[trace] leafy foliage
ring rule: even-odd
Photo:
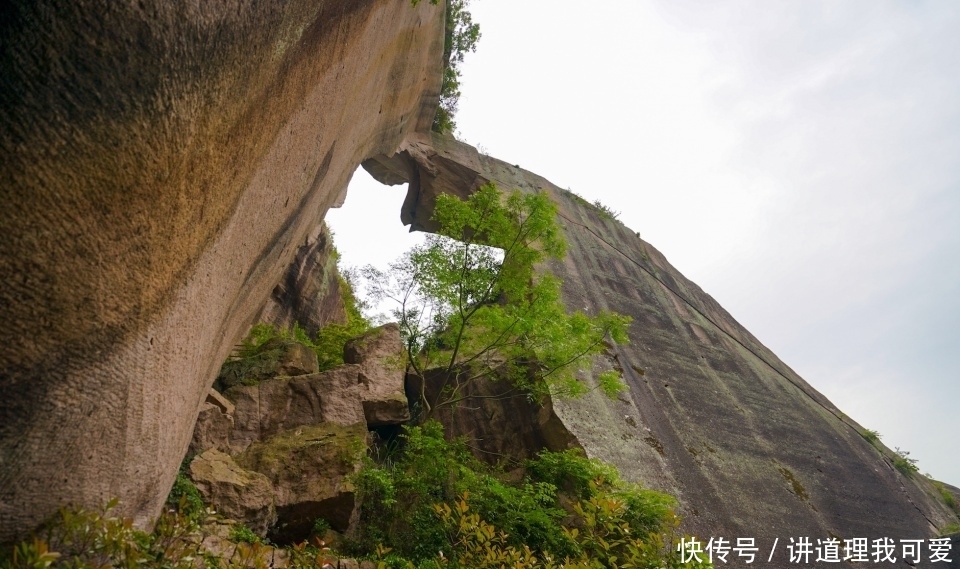
[[[384,567],[427,567],[435,565],[457,567],[557,567],[553,560],[573,559],[566,567],[648,567],[609,562],[612,555],[621,555],[623,560],[649,558],[651,568],[671,556],[675,522],[672,498],[622,481],[613,467],[584,457],[577,451],[545,452],[524,464],[525,475],[508,477],[502,469],[482,464],[474,458],[462,441],[446,442],[440,424],[431,421],[421,426],[408,428],[403,436],[405,450],[398,459],[382,467],[369,462],[355,478],[361,505],[361,532],[351,546],[355,553],[379,556]],[[605,560],[593,565],[598,552],[609,545]]]
[[[368,266],[362,271],[375,303],[388,299],[396,304],[391,316],[399,323],[413,375],[421,379],[421,402],[428,416],[436,406],[455,404],[464,399],[464,388],[477,378],[504,379],[535,396],[581,394],[587,389],[574,373],[605,348],[605,342],[625,343],[628,317],[605,311],[591,317],[579,312],[569,314],[560,299],[560,282],[552,275],[534,269],[544,261],[562,258],[565,248],[556,220],[556,206],[544,193],[528,194],[513,192],[505,196],[492,184],[486,184],[466,201],[443,195],[438,197],[434,216],[440,230],[384,271]],[[439,399],[428,401],[426,394],[427,371],[442,370],[446,385]],[[618,372],[606,372],[599,377],[601,388],[611,395],[623,388]]]
[[[604,204],[599,200],[594,200],[593,205],[601,216],[612,221],[619,219],[620,212],[614,210],[608,206]]]
[[[959,514],[960,514],[960,507],[952,494],[943,483],[936,480],[931,479],[931,481],[946,505]]]
[[[470,0],[446,0],[444,51],[445,66],[444,70],[439,103],[432,125],[432,130],[442,134],[452,133],[456,127],[454,116],[458,109],[458,104],[461,94],[460,89],[461,65],[467,52],[475,52],[480,36],[479,24],[473,23],[471,14],[467,9]],[[411,0],[412,5],[417,5],[421,0]],[[431,4],[438,4],[440,0],[431,0]]]
[[[316,339],[311,345],[317,354],[320,371],[324,371],[343,364],[344,345],[350,340],[367,332],[370,328],[370,323],[362,314],[361,309],[362,305],[355,296],[351,273],[341,272],[340,278],[340,290],[346,313],[346,324],[330,323],[319,330]]]
[[[231,528],[229,536],[231,540],[235,542],[253,544],[262,543],[261,538],[249,528],[247,526],[238,523]]]
[[[955,534],[960,534],[960,523],[953,522],[941,528],[939,532],[939,536],[947,536]]]
[[[57,517],[40,529],[34,538],[16,545],[11,551],[0,552],[0,567],[7,569],[44,569],[51,566],[79,568],[122,567],[160,567],[176,569],[195,569],[198,560],[204,557],[192,536],[198,529],[197,521],[174,509],[165,511],[158,522],[155,531],[149,534],[135,529],[131,520],[113,516],[109,513],[118,503],[114,499],[101,511],[91,511],[80,509],[63,509]]]
[[[903,451],[898,446],[895,450],[896,458],[895,456],[893,463],[895,468],[905,475],[909,476],[918,471],[917,460],[915,459],[909,458],[909,451]]]
[[[194,521],[199,521],[205,513],[206,509],[199,491],[194,484],[186,474],[182,464],[166,502],[169,508],[178,508],[182,515],[188,519]],[[183,461],[185,466],[187,461]]]
[[[362,314],[361,309],[363,305],[356,297],[349,272],[338,272],[341,299],[343,299],[346,316],[346,323],[332,322],[321,328],[313,340],[296,322],[290,330],[279,329],[272,325],[263,323],[256,324],[236,348],[231,356],[222,366],[215,385],[221,391],[236,385],[252,385],[275,375],[278,363],[292,344],[302,344],[317,354],[320,372],[344,364],[343,352],[346,342],[370,330],[370,323]]]
[[[879,441],[881,437],[879,431],[866,429],[861,432],[861,436],[868,442],[875,445]]]

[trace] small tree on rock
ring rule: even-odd
[[[465,400],[465,388],[479,378],[503,379],[536,397],[549,394],[573,397],[587,390],[574,373],[604,349],[606,342],[625,343],[628,317],[607,311],[591,317],[581,312],[568,313],[560,299],[560,281],[548,272],[535,269],[545,260],[562,258],[566,248],[556,221],[556,206],[545,193],[527,194],[516,191],[505,196],[492,184],[485,185],[465,201],[442,195],[438,197],[434,216],[440,229],[383,271],[369,266],[362,271],[374,302],[393,301],[392,318],[398,321],[406,344],[409,372],[420,380],[420,402],[429,417],[436,408]],[[447,382],[438,400],[426,400],[427,372],[440,372]],[[598,375],[600,389],[611,395],[623,389],[619,373],[611,370]]]

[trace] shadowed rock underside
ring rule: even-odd
[[[117,496],[122,510],[143,526],[156,516],[187,447],[204,396],[225,357],[247,329],[294,256],[330,206],[340,202],[355,167],[367,157],[393,151],[407,133],[429,129],[439,95],[443,63],[443,6],[398,0],[219,2],[40,2],[13,1],[0,8],[0,204],[0,275],[0,312],[8,337],[0,350],[0,543],[24,533],[67,502],[94,508]]]

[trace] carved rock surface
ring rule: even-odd
[[[614,463],[627,478],[678,496],[687,531],[702,536],[751,536],[767,544],[793,536],[885,536],[893,539],[927,537],[956,518],[924,476],[904,476],[892,466],[892,452],[879,443],[875,448],[861,437],[862,429],[776,357],[709,296],[634,232],[592,205],[535,174],[477,152],[474,148],[449,138],[414,134],[404,143],[402,152],[364,162],[365,169],[385,183],[411,182],[402,216],[414,229],[435,230],[431,217],[435,198],[441,193],[466,197],[484,183],[493,180],[502,190],[546,191],[556,203],[568,247],[567,257],[550,268],[562,281],[565,304],[589,312],[612,310],[631,316],[630,345],[614,347],[595,361],[594,372],[612,368],[621,369],[629,390],[613,401],[594,391],[579,400],[554,400],[553,412],[588,455]],[[790,567],[786,556],[774,559],[770,567]],[[583,376],[590,385],[592,373]]]
[[[442,79],[444,28],[443,5],[393,0],[273,0],[221,3],[12,0],[2,7],[0,65],[0,224],[5,238],[0,239],[0,316],[9,337],[0,350],[0,542],[21,536],[68,502],[95,509],[113,497],[120,498],[120,512],[147,526],[157,515],[191,439],[195,419],[218,368],[256,316],[296,253],[330,206],[340,203],[356,165],[370,156],[393,152],[407,133],[429,130]]]
[[[190,464],[190,476],[203,496],[205,502],[216,505],[221,513],[231,518],[241,521],[259,535],[265,535],[268,528],[276,522],[276,512],[274,505],[273,489],[267,477],[259,473],[249,471],[239,466],[232,457],[216,449],[210,449],[193,459]]]
[[[372,330],[360,337],[347,342],[344,349],[344,362],[360,365],[359,379],[361,386],[361,395],[365,417],[370,427],[402,423],[410,419],[408,403],[404,390],[404,351],[398,324],[389,323]]]

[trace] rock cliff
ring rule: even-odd
[[[301,454],[299,427],[321,429],[304,440],[317,441],[336,426],[353,429],[346,438],[363,438],[367,428],[403,420],[406,410],[397,386],[381,390],[379,379],[398,371],[364,364],[384,354],[375,341],[351,344],[345,367],[321,374],[293,364],[299,379],[282,378],[257,389],[234,387],[234,402],[205,398],[220,365],[255,318],[317,327],[341,310],[328,264],[329,246],[318,226],[327,208],[341,200],[351,174],[360,162],[381,182],[411,184],[401,217],[415,229],[430,230],[433,198],[442,193],[464,196],[488,180],[506,189],[546,190],[558,204],[570,249],[566,259],[550,268],[562,278],[567,305],[590,312],[608,308],[632,316],[631,344],[610,349],[603,367],[621,368],[630,389],[615,401],[595,394],[538,408],[524,399],[448,419],[459,431],[491,442],[494,454],[573,445],[617,465],[626,477],[678,496],[689,531],[705,536],[755,537],[767,546],[776,537],[925,537],[956,519],[927,480],[895,470],[890,449],[864,439],[862,429],[813,389],[640,237],[586,202],[541,178],[455,141],[426,134],[438,99],[443,53],[443,7],[403,0],[270,0],[254,3],[16,1],[0,7],[0,150],[0,225],[6,237],[0,242],[0,310],[9,338],[0,349],[0,542],[19,536],[67,502],[94,507],[119,496],[125,512],[145,524],[158,512],[201,415],[194,450],[203,452],[193,474],[209,494],[245,488],[255,497],[235,504],[237,513],[263,532],[279,515],[303,524],[328,500],[346,526],[352,510],[326,482],[293,479],[274,465]],[[269,395],[280,412],[262,416],[260,403]],[[317,506],[300,510],[293,495]],[[505,444],[506,429],[518,435]]]
[[[538,418],[519,431],[515,440],[545,441],[559,446],[578,444],[590,455],[616,464],[626,477],[679,497],[687,530],[706,537],[755,537],[769,549],[775,538],[802,537],[927,537],[956,519],[929,480],[917,474],[905,475],[893,466],[893,453],[878,442],[871,444],[861,435],[864,431],[774,355],[695,284],[684,277],[637,234],[586,201],[539,176],[477,152],[474,148],[449,138],[418,134],[407,139],[397,154],[380,156],[363,163],[372,176],[387,184],[410,182],[402,216],[414,229],[431,230],[432,204],[438,194],[466,195],[490,180],[504,190],[545,191],[559,204],[561,221],[569,247],[565,260],[549,268],[563,280],[564,301],[570,308],[592,312],[609,309],[631,316],[630,344],[609,349],[606,365],[621,369],[629,389],[614,401],[594,392],[579,400],[558,400]],[[450,421],[459,432],[472,436],[494,411],[479,405],[473,419],[461,415]]]
[[[439,95],[443,63],[444,6],[406,0],[309,0],[213,3],[16,0],[0,7],[0,223],[4,236],[0,243],[0,315],[8,337],[0,350],[0,542],[23,533],[67,502],[95,506],[118,496],[125,512],[145,524],[156,515],[189,443],[197,413],[220,364],[250,324],[302,244],[330,206],[339,202],[358,163],[371,156],[393,151],[407,133],[429,129]]]

